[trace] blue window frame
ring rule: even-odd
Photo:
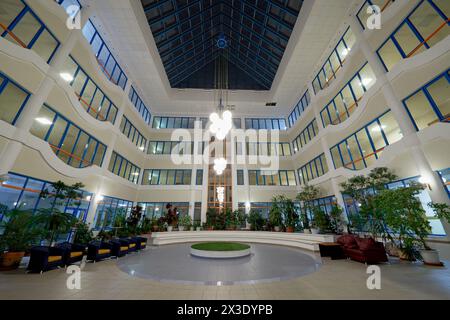
[[[62,68],[61,74],[74,90],[75,93],[83,108],[94,118],[101,121],[108,121],[114,124],[116,120],[118,109],[115,105],[93,80],[89,76],[73,57],[69,56]]]
[[[194,155],[194,142],[186,141],[150,141],[147,153],[153,155],[165,155],[178,154],[183,155],[181,154],[188,155],[186,154]],[[199,154],[203,154],[204,149],[205,145],[205,142],[198,142],[202,145],[199,146]]]
[[[376,77],[367,61],[359,70],[327,105],[322,110],[320,113],[322,122],[324,127],[331,125],[335,125],[344,121],[355,111],[358,106],[359,101],[361,100],[363,96],[376,82]]]
[[[291,156],[291,150],[289,142],[246,142],[246,151],[248,156],[256,156],[260,155],[267,156]],[[243,145],[239,142],[236,142],[236,146],[237,154],[239,154],[240,146]]]
[[[325,154],[323,153],[307,163],[298,169],[298,173],[301,184],[306,184],[310,181],[319,177],[327,173],[329,169],[326,161]]]
[[[450,106],[448,102],[450,98],[450,68],[444,72],[404,99],[403,103],[417,131],[421,130],[436,123],[441,122],[450,123]]]
[[[398,141],[403,137],[400,128],[391,111],[388,111],[372,121],[356,132],[329,149],[331,153],[335,169],[342,167],[352,170],[360,170],[373,164],[381,155],[385,147]]]
[[[319,131],[319,130],[316,119],[314,118],[306,127],[306,128],[302,130],[298,136],[293,140],[292,144],[294,151],[294,153],[296,153],[307,144],[316,136],[318,135]]]
[[[31,210],[34,212],[39,209],[49,208],[51,205],[50,200],[42,198],[39,196],[43,190],[48,189],[51,193],[51,183],[47,181],[27,176],[12,172],[9,172],[7,181],[0,184],[0,203],[11,209],[19,208],[25,210]],[[64,212],[71,213],[83,221],[85,221],[87,216],[92,196],[92,193],[81,190],[76,190],[82,196],[74,201],[68,200],[61,204],[58,204],[58,209]],[[0,221],[2,221],[3,216],[0,214]]]
[[[286,121],[285,119],[281,118],[246,118],[245,121],[245,125],[246,129],[253,129],[258,130],[262,129],[271,130],[287,130]]]
[[[124,89],[128,80],[127,76],[125,74],[103,39],[95,27],[91,20],[89,20],[84,27],[82,31],[84,36],[91,46],[92,49],[102,70],[109,80],[113,83]]]
[[[203,170],[201,169],[197,169],[196,172],[196,185],[203,185]]]
[[[192,169],[146,169],[143,176],[142,185],[190,185],[191,181]]]
[[[10,1],[0,2],[0,10],[2,14],[0,17],[0,24],[1,36],[6,39],[25,48],[33,50],[44,60],[48,63],[51,61],[60,44],[58,40],[29,6],[22,0],[16,0],[16,5],[11,5]]]
[[[366,0],[361,7],[356,15],[362,28],[365,30],[366,28],[366,23],[368,19],[370,16],[370,14],[367,14],[367,10],[370,6],[375,5],[379,7],[382,13],[383,12],[384,12],[386,8],[390,6],[395,0]],[[368,12],[372,12],[371,10]]]
[[[244,185],[244,170],[240,169],[238,170],[237,171],[237,185]]]
[[[116,175],[125,179],[137,185],[139,181],[140,173],[141,169],[114,151],[111,158],[109,165],[108,170]]]
[[[152,218],[158,218],[165,215],[166,211],[167,211],[166,206],[169,202],[138,202],[138,206],[142,206],[145,217]],[[170,203],[179,215],[189,215],[189,202],[170,202]]]
[[[332,81],[336,78],[336,74],[342,67],[345,60],[352,48],[356,42],[356,38],[349,27],[344,34],[340,39],[335,47],[313,80],[312,84],[315,94],[329,86]]]
[[[249,185],[254,186],[293,186],[297,185],[297,183],[294,170],[281,170],[277,171],[255,170],[248,170],[249,178]]]
[[[445,168],[447,169],[439,170],[438,173],[442,179],[443,185],[444,187],[448,194],[448,195],[450,199],[450,168]]]
[[[418,53],[425,51],[448,36],[450,32],[449,10],[447,1],[427,0],[421,0],[418,4],[383,43],[378,49],[377,53],[386,70],[390,71],[397,63]]]
[[[292,127],[300,117],[300,116],[305,110],[309,105],[311,100],[310,98],[310,94],[308,90],[306,90],[306,91],[300,99],[288,117],[288,121],[289,127]]]
[[[141,132],[130,122],[126,116],[123,116],[120,127],[120,131],[132,142],[137,146],[140,151],[145,152],[147,145],[147,140]]]
[[[149,110],[140,97],[132,85],[131,88],[129,95],[129,98],[132,103],[141,116],[144,121],[149,125],[151,124],[151,114]]]
[[[98,204],[95,216],[93,225],[95,230],[102,230],[100,229],[110,230],[114,223],[115,219],[118,214],[123,214],[128,216],[133,206],[133,202],[128,200],[113,197],[105,196]]]
[[[329,215],[334,207],[337,206],[337,202],[336,198],[333,194],[332,196],[329,196],[316,199],[309,201],[305,202],[307,208],[315,208],[319,209],[324,212],[324,213]],[[309,212],[309,210],[308,209],[308,214],[310,218],[311,219],[313,215],[313,212]]]
[[[30,96],[30,93],[15,82],[10,79],[4,74],[0,72],[0,119],[13,125],[15,125]]]
[[[190,129],[194,129],[195,125],[196,117],[170,117],[154,116],[152,124],[152,128],[161,129],[176,129],[181,128]],[[207,120],[206,118],[199,119],[202,123],[202,127],[204,128],[206,124]]]
[[[52,108],[47,105],[43,105],[34,121],[30,132],[34,135],[48,142],[53,151],[62,161],[71,166],[77,168],[83,168],[95,165],[101,167],[106,151],[106,145],[101,142],[86,132]]]

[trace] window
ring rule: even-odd
[[[104,196],[103,200],[99,202],[95,215],[93,225],[95,230],[104,229],[109,229],[113,227],[113,224],[117,215],[122,214],[126,216],[130,213],[133,206],[133,202],[127,200]]]
[[[244,170],[237,170],[237,185],[244,185]]]
[[[137,205],[142,207],[145,217],[152,218],[158,218],[165,215],[167,202],[139,202]],[[170,202],[176,210],[177,214],[182,215],[189,215],[189,202]],[[201,202],[200,204],[200,211],[201,209]]]
[[[385,147],[398,141],[403,137],[398,125],[391,112],[389,111],[371,122],[361,129],[330,149],[335,168],[344,167],[353,170],[359,170],[367,167],[371,165],[379,158]]]
[[[375,5],[379,7],[382,13],[391,3],[392,3],[396,0],[366,0],[360,9],[357,14],[357,17],[363,29],[366,29],[366,23],[370,16],[372,11],[368,11],[371,13],[369,15],[367,12],[367,8],[368,10],[369,6]]]
[[[248,156],[291,156],[290,144],[282,142],[283,143],[267,142],[266,143],[260,142],[246,142],[246,148]],[[241,151],[242,147],[242,144],[237,142],[237,150]]]
[[[180,128],[189,129],[194,129],[194,125],[196,120],[196,118],[192,117],[166,117],[154,116],[152,124],[152,128],[161,129],[176,129]],[[203,124],[204,126],[204,121],[200,121],[202,122],[202,126],[204,129]]]
[[[285,119],[280,118],[278,119],[264,119],[250,118],[246,118],[245,121],[246,125],[246,129],[253,129],[257,130],[261,129],[274,130],[287,130],[286,122]]]
[[[135,128],[125,115],[124,117],[123,115],[122,121],[120,127],[121,132],[132,142],[135,144],[140,151],[145,152],[145,149],[147,145],[147,140],[136,127]]]
[[[38,54],[43,60],[49,63],[54,55],[59,46],[59,42],[56,38],[26,3],[20,0],[2,0],[0,3],[0,29],[2,32],[1,36],[6,39],[18,45],[32,50]]]
[[[417,130],[421,130],[438,122],[450,122],[450,77],[449,70],[448,70],[405,99],[403,102]]]
[[[0,73],[0,119],[13,125],[15,125],[16,122],[30,95],[28,92],[23,89],[18,85],[7,78],[4,74]]]
[[[370,66],[366,63],[329,103],[320,113],[324,128],[328,125],[335,125],[346,120],[354,111],[365,92],[371,88],[376,81],[376,78]]]
[[[118,109],[96,84],[89,77],[75,60],[69,56],[62,68],[61,74],[65,74],[67,80],[73,88],[83,108],[94,118],[101,121],[108,121],[114,124],[117,116]]]
[[[150,141],[149,143],[148,154],[155,155],[169,155],[173,154],[186,155],[188,154],[193,155],[194,149],[194,143],[189,141]],[[200,142],[199,148],[199,152],[203,153],[204,142]]]
[[[120,155],[113,151],[108,170],[113,173],[135,184],[138,184],[141,169]]]
[[[133,86],[131,86],[131,88],[129,96],[130,100],[145,122],[150,125],[151,118],[151,114],[149,110],[137,93]]]
[[[203,170],[201,169],[197,169],[196,172],[196,185],[202,185],[203,183]]]
[[[313,119],[306,127],[305,129],[301,131],[299,135],[296,137],[292,143],[294,149],[294,153],[296,153],[313,139],[319,132],[319,130],[316,119]]]
[[[110,51],[105,42],[96,29],[91,20],[89,20],[84,27],[82,31],[84,36],[91,46],[94,54],[97,58],[97,62],[98,62],[102,70],[109,80],[113,83],[124,89],[128,80],[127,76],[125,74],[115,58]]]
[[[312,160],[297,170],[299,175],[300,181],[302,184],[306,184],[310,181],[319,177],[327,173],[328,172],[328,168],[325,156],[322,152],[322,154]]]
[[[321,90],[329,86],[332,81],[336,78],[336,74],[338,70],[340,70],[347,56],[351,50],[356,40],[355,37],[350,28],[348,28],[342,38],[338,42],[338,43],[314,79],[312,83],[313,89],[316,94]]]
[[[445,38],[450,34],[450,30],[448,22],[449,16],[449,10],[448,1],[432,0],[422,0],[403,21],[400,25],[379,48],[377,52],[387,71],[389,71],[403,59],[407,58],[424,51],[428,49]]]
[[[269,171],[259,170],[248,170],[249,178],[249,185],[268,186],[293,186],[297,185],[295,177],[295,171],[291,170]]]
[[[306,90],[306,91],[296,105],[293,110],[290,114],[288,118],[288,123],[291,128],[299,118],[300,116],[305,110],[308,106],[310,102],[310,95],[308,90]]]
[[[82,168],[94,165],[101,167],[106,150],[106,145],[100,142],[96,139],[55,111],[47,105],[43,105],[34,121],[30,132],[34,135],[49,143],[53,151],[62,161],[71,166],[77,168]]]
[[[191,178],[192,170],[188,169],[182,169],[178,170],[174,169],[146,169],[143,176],[142,185],[191,185]]]
[[[31,210],[34,212],[39,209],[48,208],[46,199],[40,197],[41,192],[46,189],[51,189],[50,182],[45,181],[22,175],[10,172],[8,175],[8,180],[0,184],[0,203],[6,206],[10,209],[19,208],[23,210]],[[77,190],[81,197],[71,202],[67,201],[58,207],[62,212],[69,212],[83,221],[85,221],[89,207],[92,194],[82,190]],[[3,219],[2,215],[0,213],[0,221]]]

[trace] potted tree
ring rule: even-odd
[[[185,215],[181,215],[178,220],[178,229],[179,231],[183,231],[188,228],[191,224],[192,223],[192,219],[191,219],[190,215],[186,214]]]
[[[311,231],[314,234],[322,233],[326,233],[330,231],[331,227],[331,224],[329,216],[322,210],[318,207],[313,208],[313,217],[314,225],[318,228],[312,228]]]
[[[279,196],[279,199],[278,199],[283,217],[284,222],[286,226],[286,232],[290,232],[290,233],[294,232],[299,220],[299,216],[296,211],[295,208],[293,200],[288,198],[285,196]]]
[[[329,215],[330,221],[330,231],[336,234],[342,234],[346,226],[346,222],[343,218],[342,213],[343,215],[343,209],[338,205],[334,205],[331,210]]]
[[[78,222],[75,227],[76,227],[76,230],[73,243],[76,244],[86,245],[94,239],[93,232],[90,228],[91,227],[87,224],[83,222]]]
[[[225,229],[230,231],[236,229],[236,218],[235,211],[234,213],[231,209],[227,208],[225,211]]]
[[[3,233],[0,237],[0,269],[5,270],[11,270],[18,267],[26,251],[36,242],[37,242],[43,231],[39,226],[35,224],[35,218],[31,210],[27,210],[13,209],[4,213],[3,219],[0,225],[0,229],[3,229]]]
[[[248,216],[248,222],[250,225],[250,229],[254,231],[257,231],[262,230],[264,224],[264,220],[260,212],[254,209],[251,209]]]
[[[310,227],[310,221],[309,217],[312,213],[313,208],[312,204],[313,200],[317,199],[320,193],[320,189],[314,186],[306,184],[302,189],[297,195],[296,199],[301,202],[301,207],[300,214],[304,233],[311,233]]]
[[[274,198],[273,196],[271,208],[269,214],[269,221],[271,226],[273,226],[275,232],[280,232],[283,225],[282,218],[282,214],[281,209],[279,205],[278,197],[275,196]]]
[[[217,215],[217,210],[213,209],[209,209],[206,214],[206,222],[205,224],[206,230],[210,231],[214,230],[214,229],[216,226],[218,218]]]

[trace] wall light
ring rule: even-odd
[[[44,117],[39,117],[34,119],[36,120],[36,121],[43,125],[44,125],[48,126],[53,124],[54,123],[50,120]]]
[[[428,178],[423,176],[420,176],[418,180],[418,182],[424,185],[431,191],[432,189],[430,183],[431,185],[431,179]]]

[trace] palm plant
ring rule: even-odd
[[[12,209],[3,213],[3,219],[0,225],[0,228],[3,229],[3,233],[0,237],[0,253],[6,250],[9,252],[24,252],[30,248],[30,246],[37,242],[42,234],[43,230],[36,222],[36,218],[31,210]]]
[[[301,192],[299,192],[296,198],[298,201],[302,202],[301,211],[300,213],[303,226],[304,229],[310,229],[309,213],[310,214],[312,213],[313,209],[312,201],[318,198],[321,190],[314,186],[306,184],[303,188]]]

